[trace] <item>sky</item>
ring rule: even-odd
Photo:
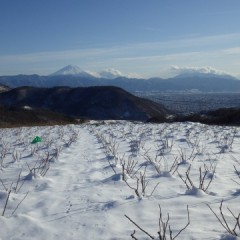
[[[240,78],[240,0],[234,0],[98,0],[0,0],[0,75],[33,74],[48,75],[69,64],[74,64],[84,70],[96,72],[106,69],[117,69],[122,72],[143,77],[167,77],[180,72],[194,69],[197,71],[202,69],[231,74]]]

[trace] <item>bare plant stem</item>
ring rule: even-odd
[[[15,189],[15,193],[19,192],[18,191],[18,188],[17,190],[20,179],[22,171],[22,168],[19,173],[16,185]]]
[[[160,204],[159,206],[159,210],[160,210],[159,214],[159,218],[158,225],[159,223],[159,228],[158,232],[159,240],[166,240],[168,239],[173,240],[177,238],[190,224],[190,217],[188,205],[187,204],[187,208],[188,220],[186,224],[183,228],[179,230],[175,236],[173,236],[170,224],[169,225],[170,217],[168,212],[167,217],[166,221],[165,219],[164,221],[162,211]],[[124,216],[135,225],[135,226],[149,237],[152,239],[154,239],[156,238],[151,235],[130,218],[126,215]],[[135,239],[136,239],[134,235],[135,233],[135,229],[132,235],[131,233],[131,237]],[[168,237],[169,235],[169,239]]]
[[[208,203],[207,205],[211,211],[215,216],[224,229],[230,234],[234,236],[240,236],[239,233],[236,232],[237,229],[240,230],[240,213],[236,216],[234,215],[232,211],[228,208],[228,210],[231,214],[235,220],[237,222],[234,225],[233,229],[230,228],[229,223],[226,218],[223,212],[222,208],[223,204],[223,200],[222,199],[219,209],[221,218],[216,214],[210,206]]]
[[[143,229],[130,218],[126,215],[123,215],[130,221],[140,230],[152,239],[154,239],[154,237],[152,236],[147,232]]]
[[[136,240],[139,240],[134,236],[136,232],[135,229],[131,235],[132,238]]]
[[[0,177],[0,181],[3,186],[6,192],[8,189]]]
[[[20,205],[26,198],[29,192],[27,192],[23,199],[20,201],[12,213],[12,216],[14,214]]]
[[[177,233],[173,239],[175,239],[179,236],[181,232],[185,230],[190,224],[190,215],[188,205],[187,206],[188,220],[187,224]]]
[[[11,192],[11,188],[8,192],[7,199],[6,200],[2,214],[2,216],[4,216],[6,209],[9,199]]]

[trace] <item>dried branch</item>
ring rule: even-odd
[[[237,169],[235,165],[234,166],[235,172],[238,177],[239,179],[240,177],[240,171],[238,170]]]
[[[146,231],[137,224],[129,217],[127,215],[123,215],[131,222],[140,230],[152,239],[154,239],[154,237],[152,236]]]
[[[176,239],[181,233],[183,231],[190,225],[190,215],[188,206],[187,204],[187,208],[188,220],[187,224],[177,233],[173,239]]]
[[[135,229],[131,235],[132,238],[136,240],[139,240],[134,236],[136,232]]]
[[[167,218],[165,221],[163,218],[162,210],[160,204],[159,205],[159,219],[158,223],[159,227],[158,234],[159,240],[165,240],[169,239],[172,240],[177,239],[180,234],[190,225],[190,217],[188,205],[187,208],[188,220],[186,224],[183,228],[179,230],[175,236],[173,236],[170,224],[169,225],[170,219],[169,213],[167,214]],[[126,215],[124,216],[129,220],[141,231],[145,234],[152,239],[155,239],[155,237],[150,234],[130,218]],[[137,239],[134,237],[135,231],[135,229],[132,235],[131,234],[132,238]]]
[[[24,197],[18,204],[12,213],[12,215],[13,215],[21,204],[26,198],[29,193],[30,192],[27,192]]]
[[[204,191],[204,192],[208,192],[207,191],[210,185],[211,184],[215,174],[216,170],[216,165],[213,169],[212,172],[210,172],[205,163],[204,165],[204,170],[203,172],[202,167],[199,167],[199,180],[198,189],[200,189]],[[182,181],[183,181],[187,188],[189,190],[195,186],[192,180],[191,181],[190,173],[191,169],[191,165],[190,164],[185,174],[186,176],[185,180],[182,175],[178,172],[178,175]],[[212,174],[210,175],[210,179],[207,184],[206,186],[206,178],[208,174]]]
[[[210,206],[208,203],[207,205],[211,211],[215,216],[224,229],[230,234],[234,236],[240,236],[240,214],[239,212],[237,216],[234,215],[232,211],[228,208],[228,210],[231,214],[233,217],[235,221],[234,227],[232,229],[229,225],[229,221],[226,218],[223,212],[222,205],[223,207],[223,200],[222,200],[219,208],[220,214],[220,216],[217,215]]]
[[[11,192],[11,188],[8,192],[7,198],[5,202],[4,208],[2,214],[2,216],[4,216],[8,203]]]
[[[0,177],[0,181],[6,192],[7,190],[8,192],[8,189]]]

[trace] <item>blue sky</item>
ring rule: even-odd
[[[42,75],[49,74],[68,64],[75,64],[84,70],[95,71],[111,68],[117,69],[125,73],[136,73],[143,77],[161,76],[166,77],[177,72],[195,69],[215,69],[220,72],[226,72],[240,77],[240,0],[234,0],[129,0],[5,0],[0,0],[0,75],[29,74],[36,73]]]

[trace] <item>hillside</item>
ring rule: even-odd
[[[78,88],[63,87],[45,88],[21,87],[0,94],[0,104],[8,106],[28,106],[35,108],[46,109],[64,114],[77,118],[82,118],[99,120],[108,119],[114,119],[133,120],[146,121],[152,118],[156,118],[160,121],[165,121],[167,114],[167,110],[161,105],[145,99],[139,98],[117,87],[100,87]]]
[[[210,125],[230,125],[239,126],[240,124],[240,109],[238,108],[222,108],[215,110],[211,111],[207,111],[200,113],[196,113],[184,116],[185,115],[180,115],[175,117],[174,121],[185,122],[197,122]]]
[[[70,117],[54,112],[46,110],[40,109],[31,109],[27,108],[17,107],[1,106],[0,104],[0,128],[11,127],[30,126],[51,125],[59,125],[64,124],[77,123],[77,121]]]

